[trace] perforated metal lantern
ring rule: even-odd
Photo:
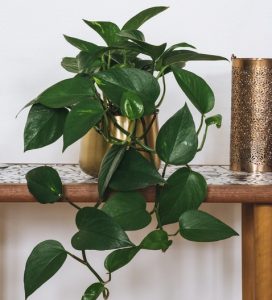
[[[231,124],[231,146],[230,161],[231,169],[235,171],[260,172],[272,171],[272,59],[244,58],[237,58],[233,56],[232,61],[232,101]]]

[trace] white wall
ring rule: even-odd
[[[7,0],[1,2],[0,19],[0,47],[1,61],[0,84],[0,163],[41,162],[78,162],[78,143],[62,154],[60,142],[40,150],[23,153],[23,129],[26,118],[26,111],[15,120],[15,115],[24,104],[50,85],[70,75],[59,66],[61,57],[75,54],[73,47],[67,44],[62,37],[63,33],[100,43],[99,37],[80,21],[81,19],[98,20],[112,20],[121,24],[129,17],[144,8],[155,5],[169,5],[170,9],[143,26],[147,39],[153,43],[161,43],[167,40],[171,44],[182,41],[196,45],[201,52],[213,53],[229,57],[233,53],[241,57],[271,57],[272,40],[271,32],[272,3],[268,0],[255,1],[251,0],[221,1],[212,0],[178,1],[145,0],[131,1],[118,0],[114,1],[82,1],[60,0],[35,1]],[[143,253],[126,269],[117,272],[111,285],[113,299],[149,299],[220,300],[241,299],[240,278],[240,238],[212,244],[198,244],[177,240],[175,246],[165,255],[157,253]],[[75,230],[72,218],[74,214],[73,210],[62,205],[43,207],[33,204],[0,204],[0,300],[24,300],[22,283],[24,263],[33,246],[40,241],[49,238],[59,239],[69,248],[69,237]],[[223,114],[224,120],[222,130],[211,129],[204,151],[195,159],[193,163],[210,164],[227,164],[229,153],[230,101],[231,64],[224,62],[194,62],[187,66],[208,80],[215,92],[217,102],[214,112]],[[61,299],[72,300],[79,299],[82,292],[93,279],[73,262],[69,262],[58,275],[35,294],[31,299]],[[173,79],[169,77],[167,99],[162,107],[161,124],[182,104],[185,98],[174,83]],[[240,207],[236,205],[219,205],[204,205],[209,210],[240,231]],[[102,253],[89,256],[99,269],[102,264]]]

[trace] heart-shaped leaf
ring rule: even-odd
[[[140,41],[145,41],[145,39],[144,35],[141,31],[134,29],[130,29],[132,30],[121,30],[118,34],[118,35],[128,39],[132,39]]]
[[[164,252],[167,250],[172,243],[172,241],[168,239],[168,233],[163,230],[155,230],[150,233],[144,238],[139,247],[142,249],[153,250],[161,250]]]
[[[93,54],[100,50],[103,47],[101,47],[97,45],[80,39],[72,37],[65,35],[64,36],[64,37],[68,43],[69,42],[72,45],[79,49],[79,50],[91,53]]]
[[[205,119],[205,122],[207,126],[216,125],[217,128],[220,128],[222,124],[222,115],[218,114],[213,116],[212,116]]]
[[[195,129],[195,125],[191,114],[186,103],[182,109],[181,109],[166,122],[161,128],[158,134],[156,145],[156,150],[158,155],[164,162],[168,164],[179,165],[183,165],[189,163],[194,157],[197,151],[198,142],[197,135]]]
[[[27,120],[24,131],[24,151],[40,148],[48,145],[54,142],[60,138],[63,133],[64,125],[68,110],[64,108],[58,109],[52,109],[40,104],[34,104],[31,108],[28,115]]]
[[[180,233],[185,239],[198,242],[211,242],[226,239],[230,237],[239,235],[233,229],[216,218],[205,212],[196,210],[191,210],[183,213],[179,219],[180,227]]]
[[[164,183],[164,180],[159,173],[155,167],[146,159],[134,149],[130,149],[126,151],[124,157],[111,179],[109,186],[111,188],[118,191],[131,191],[143,188],[161,183]]]
[[[95,54],[82,51],[76,57],[78,65],[79,73],[90,74],[92,74],[97,71],[101,67],[102,63],[101,59],[99,57],[99,52],[95,53]]]
[[[52,203],[56,202],[63,197],[63,189],[61,180],[56,170],[50,167],[46,166],[42,166],[31,170],[26,174],[27,185],[30,192],[37,200],[39,202],[43,204]]]
[[[151,7],[140,12],[126,22],[122,29],[125,30],[137,29],[143,24],[151,18],[155,16],[168,8],[169,7],[159,6],[157,7]]]
[[[71,57],[64,57],[61,62],[61,66],[66,70],[69,72],[74,73],[79,73],[79,69],[78,62],[77,58]]]
[[[100,102],[95,99],[89,100],[84,100],[73,107],[66,118],[63,135],[64,141],[63,151],[69,146],[76,141],[86,134],[89,130],[99,122],[103,116],[104,110]]]
[[[119,269],[127,264],[133,259],[135,255],[139,252],[140,248],[136,247],[129,247],[131,248],[120,249],[116,250],[108,255],[105,260],[104,265],[107,270],[111,273]]]
[[[146,202],[144,197],[140,193],[136,192],[120,192],[112,195],[105,203],[102,210],[107,214],[113,218],[123,229],[127,231],[132,230],[138,230],[147,226],[151,222],[151,218],[150,214],[146,210]]]
[[[202,175],[188,168],[181,168],[172,174],[168,179],[166,183],[160,192],[158,202],[159,200],[159,210],[160,220],[163,225],[174,223],[178,221],[181,214],[187,210],[197,209],[206,197],[207,191],[207,183]]]
[[[166,66],[174,64],[181,62],[194,61],[215,61],[224,60],[228,61],[225,57],[213,55],[199,53],[189,50],[176,50],[168,52],[167,52],[165,56],[164,54],[163,65]]]
[[[127,146],[128,145],[112,145],[112,147],[108,150],[103,159],[101,165],[98,177],[98,189],[100,197],[103,198],[104,194],[113,175],[118,167],[124,156]]]
[[[177,68],[179,67],[172,66],[172,69],[175,76],[176,80],[183,91],[196,108],[203,114],[207,113],[213,109],[215,100],[214,98],[214,94],[212,90],[206,82],[200,77],[193,73],[183,69]]]
[[[118,106],[120,106],[120,102],[122,98],[123,93],[130,92],[139,96],[143,102],[145,115],[150,114],[155,111],[155,102],[158,97],[160,93],[160,88],[157,80],[149,73],[145,71],[132,68],[114,68],[112,69],[97,73],[94,76],[95,81],[100,88],[112,102]]]
[[[104,285],[102,283],[98,282],[97,282],[88,287],[85,292],[81,299],[82,300],[94,300],[98,299],[98,297],[102,294],[105,289]]]
[[[37,101],[42,104],[48,107],[55,108],[60,108],[78,103],[81,100],[87,99],[94,95],[94,86],[90,79],[86,77],[82,77],[78,76],[73,78],[63,80],[50,87],[47,89],[37,97]]]
[[[42,242],[35,247],[27,260],[25,268],[24,277],[25,299],[26,299],[42,285],[47,281],[61,268],[67,257],[67,253],[61,244],[57,241],[51,240],[46,241]]]
[[[118,44],[121,40],[121,37],[117,35],[120,31],[119,27],[115,24],[111,22],[91,21],[84,20],[84,22],[99,34],[104,40],[108,46],[110,46]]]
[[[140,119],[144,112],[144,106],[142,101],[140,97],[137,95],[133,93],[129,92],[125,92],[122,97],[120,104],[122,115],[126,116],[131,120]]]
[[[74,235],[72,239],[72,245],[75,249],[80,250],[107,250],[121,248],[125,247],[134,246],[130,240],[125,232],[118,223],[115,222],[112,218],[102,211],[93,207],[86,207],[79,210],[76,217],[76,222],[79,232]]]

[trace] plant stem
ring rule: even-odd
[[[139,137],[137,138],[139,139],[143,139],[148,133],[157,117],[157,113],[154,113],[152,119],[146,129],[144,129],[144,133]]]
[[[93,274],[99,281],[100,282],[104,284],[104,281],[103,280],[99,275],[91,266],[88,262],[86,256],[86,254],[83,255],[83,251],[85,253],[84,249],[82,252],[83,258],[83,260],[75,255],[67,251],[66,252],[67,254],[82,264],[88,267],[89,269]]]
[[[163,74],[162,78],[163,84],[163,92],[160,100],[159,101],[159,102],[156,106],[157,109],[162,103],[164,99],[166,91],[166,86],[165,77]]]
[[[201,151],[202,150],[206,140],[208,128],[208,127],[206,124],[205,130],[202,141],[200,146],[197,150],[197,152]]]
[[[108,55],[108,59],[107,68],[110,69],[111,57],[111,53],[109,50]]]
[[[70,199],[66,197],[63,199],[69,204],[78,210],[82,209],[80,208],[82,207],[80,207],[72,202],[73,201],[68,200]]]
[[[87,258],[85,250],[82,250],[82,254],[83,260],[85,264],[94,275],[100,282],[104,284],[104,282],[102,278],[100,276],[93,268],[89,263],[87,259]]]
[[[128,136],[130,135],[130,132],[126,131],[123,127],[119,125],[115,117],[111,114],[109,114],[109,116],[111,119],[111,120],[116,128],[120,130],[120,131]]]
[[[201,130],[203,125],[205,115],[204,117],[203,113],[201,116],[201,121],[198,129],[196,133],[197,133],[198,136]]]
[[[162,173],[162,177],[164,178],[165,176],[166,170],[168,166],[169,165],[165,163]]]

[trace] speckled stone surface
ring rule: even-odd
[[[239,184],[248,185],[246,184],[255,185],[272,185],[272,173],[256,173],[254,174],[242,172],[236,172],[230,171],[228,166],[197,166],[191,165],[192,169],[202,174],[210,185],[226,185]],[[41,165],[35,164],[0,164],[0,184],[26,184],[25,175],[29,170]],[[59,173],[64,184],[73,183],[96,183],[97,179],[86,174],[81,170],[77,164],[53,164],[48,166],[50,166],[56,169]],[[166,177],[169,177],[178,167],[171,166],[167,170]]]

